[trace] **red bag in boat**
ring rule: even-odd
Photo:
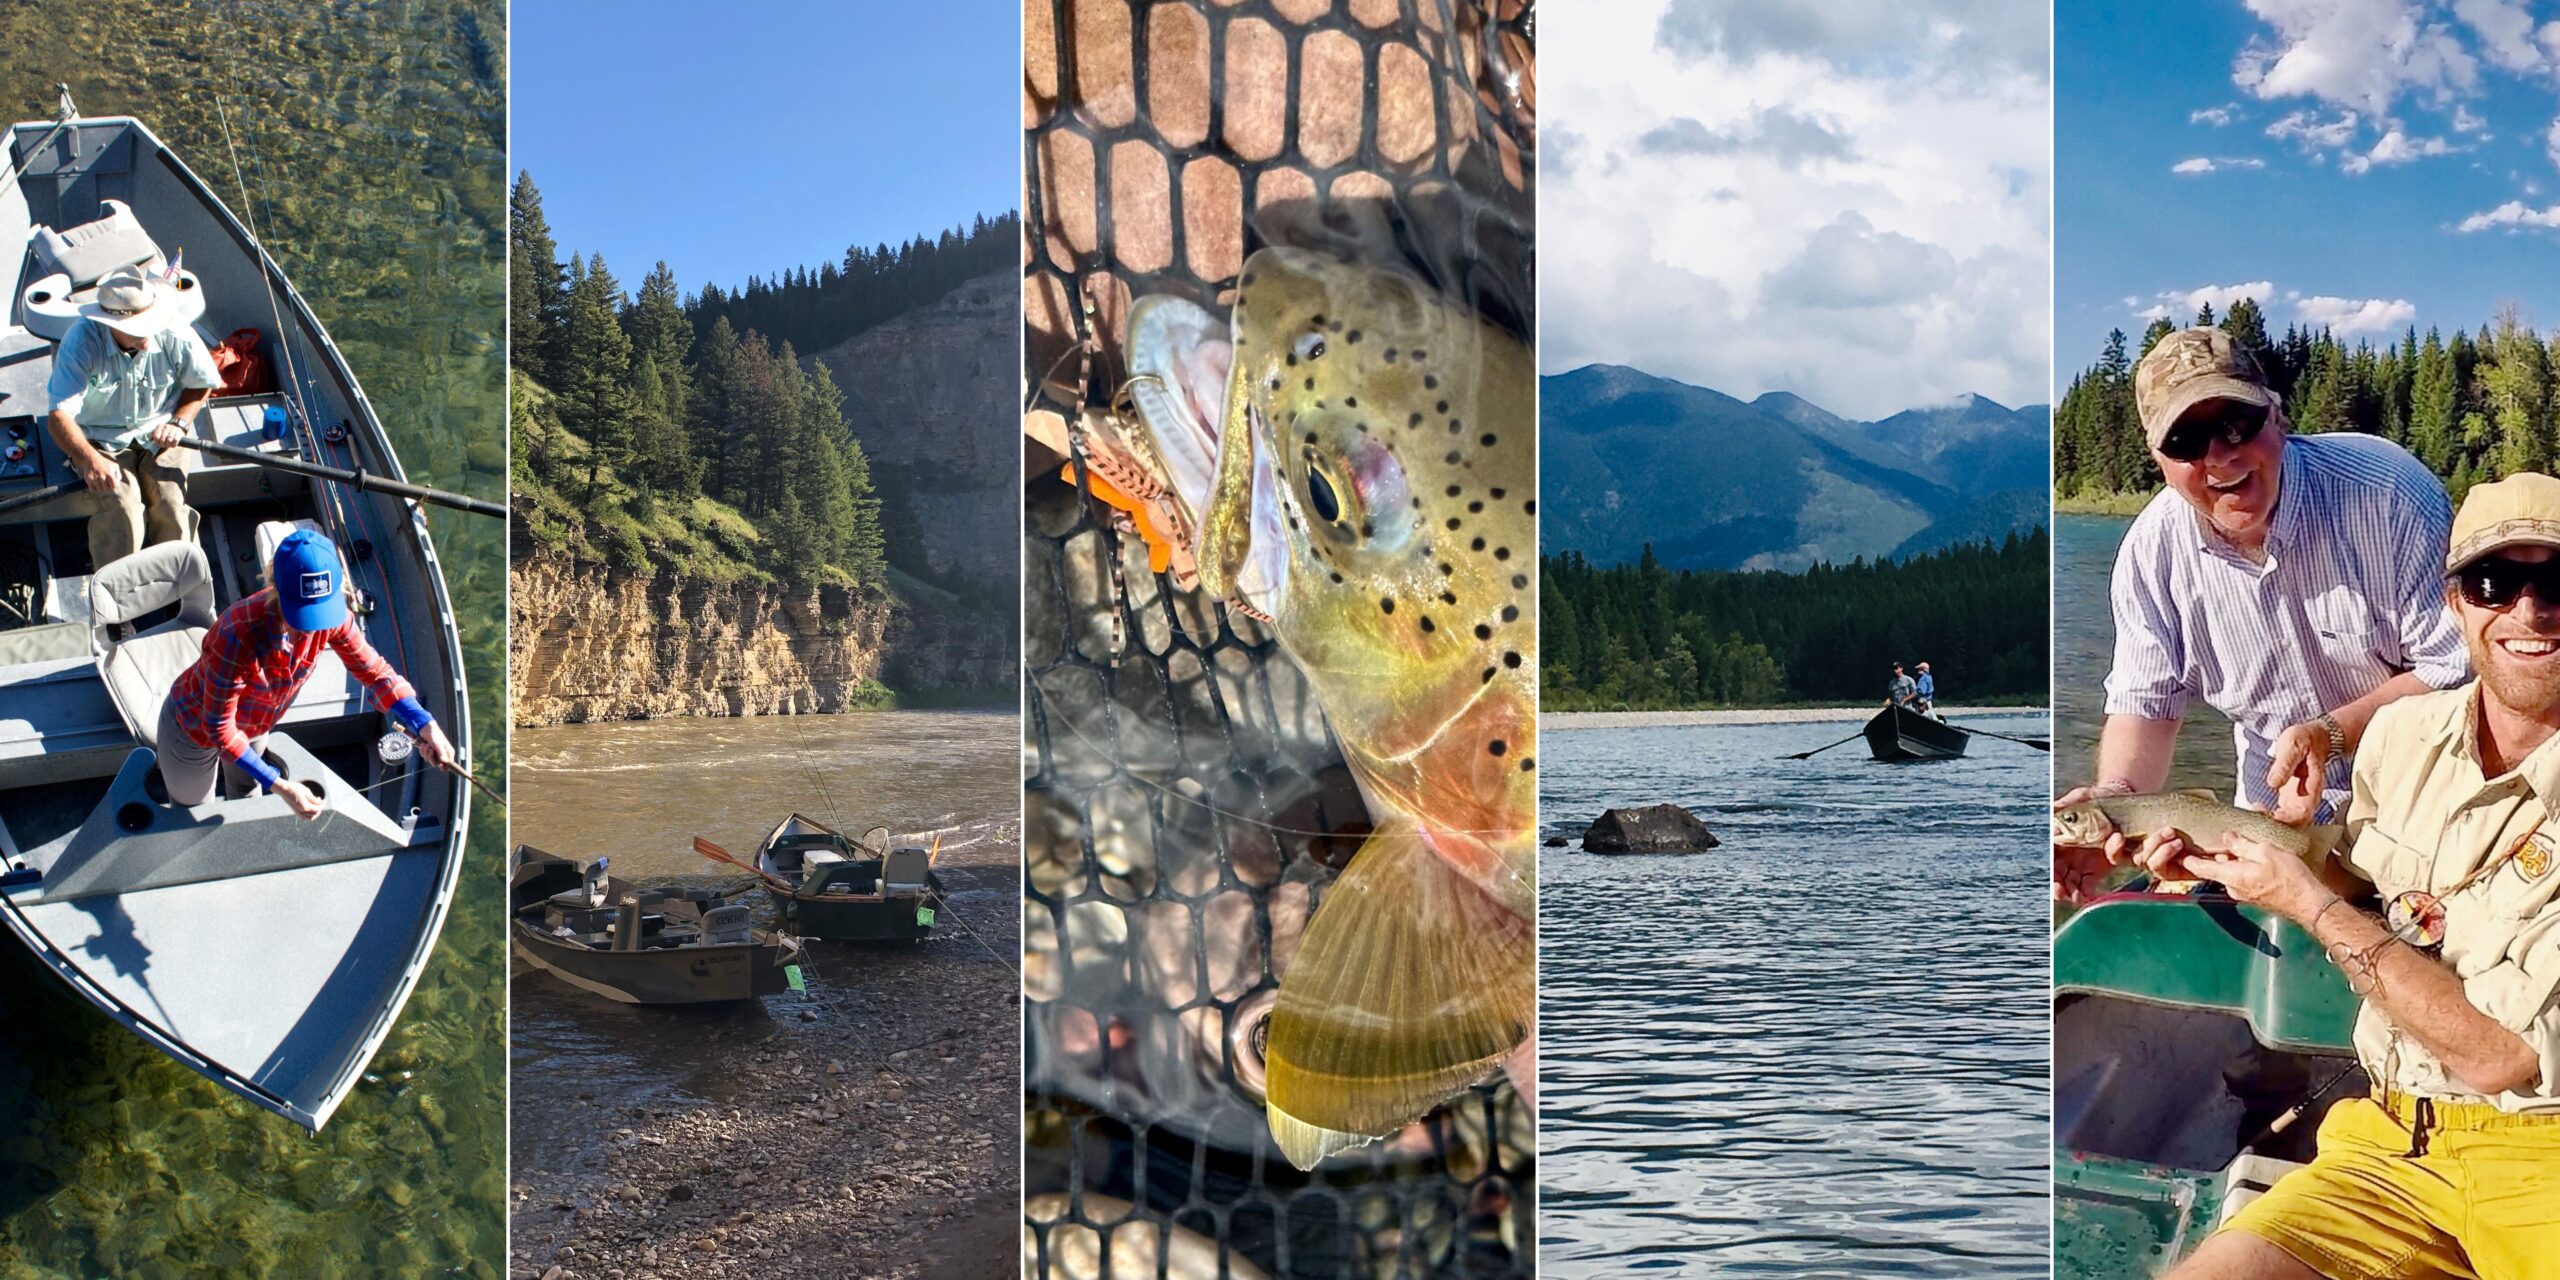
[[[263,334],[256,327],[238,329],[222,343],[211,349],[210,355],[221,376],[221,386],[216,394],[224,396],[262,395],[276,391],[276,382],[270,367],[257,350]]]

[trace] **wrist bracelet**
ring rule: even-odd
[[[2325,731],[2329,749],[2328,764],[2346,758],[2347,752],[2346,736],[2342,726],[2332,713],[2324,711],[2314,721]]]
[[[2340,895],[2332,891],[2327,902],[2306,921],[2304,928],[2316,938],[2318,924],[2330,909],[2342,904],[2347,901]]]

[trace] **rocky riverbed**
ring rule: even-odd
[[[1019,1026],[1016,924],[988,905],[1013,885],[1012,847],[987,848],[977,866],[945,866],[970,934],[947,914],[936,938],[909,948],[811,942],[803,966],[807,989],[731,1010],[551,1008],[573,999],[600,1005],[519,964],[514,985],[520,1020],[591,1016],[610,1045],[583,1046],[574,1030],[553,1035],[544,1050],[556,1058],[596,1054],[592,1084],[537,1096],[520,1082],[514,1097],[511,1276],[524,1280],[653,1280],[854,1275],[911,1280],[988,1280],[1012,1274],[1018,1243]]]

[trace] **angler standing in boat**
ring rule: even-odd
[[[1906,672],[1902,664],[1896,662],[1893,666],[1893,678],[1889,687],[1888,706],[1908,706],[1918,694],[1918,685]]]
[[[268,587],[233,604],[206,634],[200,658],[180,675],[164,703],[158,733],[160,774],[172,801],[185,807],[201,804],[213,790],[217,771],[224,765],[284,799],[295,813],[310,819],[322,812],[322,800],[299,782],[281,777],[263,757],[261,741],[291,706],[324,648],[336,650],[349,673],[370,687],[378,708],[394,716],[418,741],[420,755],[434,768],[450,768],[456,756],[449,739],[415,697],[414,689],[372,648],[348,615],[340,560],[329,540],[303,529],[285,537],[274,554]]]
[[[193,420],[220,384],[220,374],[202,340],[177,315],[176,299],[145,271],[127,266],[105,276],[56,350],[47,389],[50,434],[88,491],[79,498],[89,508],[88,541],[93,569],[160,542],[194,538],[197,520],[185,499],[185,478],[192,454],[172,447],[191,432]]]
[[[2226,854],[2199,854],[2171,835],[2145,864],[2223,883],[2237,899],[2283,914],[2312,934],[2363,1001],[2353,1038],[2374,1095],[2338,1101],[2321,1124],[2316,1159],[2281,1178],[2172,1274],[2174,1280],[2409,1275],[2548,1276],[2560,1232],[2560,856],[2560,538],[2560,479],[2525,473],[2469,491],[2456,524],[2443,589],[2480,680],[2470,688],[2419,694],[2375,714],[2355,765],[2346,844],[2317,865],[2265,841],[2235,836]],[[2378,890],[2386,911],[2379,919],[2349,901]]]
[[[2452,511],[2441,483],[2404,449],[2382,438],[2345,432],[2291,438],[2283,406],[2253,357],[2219,329],[2204,326],[2170,334],[2145,356],[2133,375],[2137,411],[2167,488],[2147,505],[2118,548],[2112,583],[2115,647],[2094,784],[2065,793],[2057,806],[2099,795],[2158,791],[2166,780],[2188,701],[2198,697],[2230,718],[2236,731],[2238,801],[2297,824],[2332,814],[2345,800],[2351,757],[2373,712],[2397,698],[2459,684],[2468,677],[2461,640],[2442,604],[2440,568]],[[2078,899],[2124,854],[2119,835],[2101,850],[2055,849],[2057,893]]]
[[[1935,686],[1929,665],[1925,660],[1917,664],[1917,675],[1915,683],[1915,694],[1912,705],[1915,710],[1925,714],[1934,710]]]

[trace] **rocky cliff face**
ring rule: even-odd
[[[880,673],[887,609],[879,604],[856,605],[841,589],[795,592],[751,586],[686,583],[671,574],[617,575],[604,568],[539,557],[516,565],[510,574],[514,623],[508,637],[514,723],[521,726],[676,716],[814,713],[850,709],[861,687]]]
[[[844,413],[872,466],[875,488],[883,500],[892,539],[917,537],[928,576],[941,580],[963,579],[1009,589],[1018,574],[1020,479],[1019,412],[1012,403],[1019,380],[1020,281],[1013,273],[999,273],[968,282],[930,305],[882,324],[810,358],[825,364],[845,395]]]

